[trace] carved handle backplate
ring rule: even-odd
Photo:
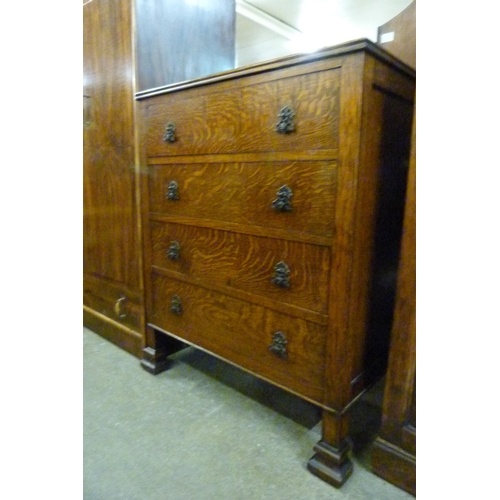
[[[295,115],[294,111],[288,106],[284,106],[280,111],[279,115],[278,113],[279,121],[276,126],[276,130],[278,133],[287,134],[293,132],[295,129],[294,119]]]
[[[118,318],[124,318],[127,316],[126,311],[126,302],[127,300],[125,296],[123,296],[118,299],[117,300],[114,307],[114,311],[115,313]]]
[[[286,263],[279,261],[274,268],[274,274],[271,280],[272,283],[282,288],[290,288],[290,270]]]
[[[176,201],[180,199],[178,191],[178,183],[173,180],[169,182],[167,190],[166,198],[169,200]]]
[[[281,358],[287,357],[287,350],[286,346],[288,342],[283,332],[279,331],[273,334],[272,341],[271,345],[268,348],[272,353]]]
[[[163,139],[165,142],[174,143],[176,139],[175,135],[176,127],[174,123],[173,122],[169,122],[166,127]]]
[[[272,202],[272,206],[274,210],[281,212],[292,212],[293,208],[291,201],[293,194],[292,190],[286,185],[282,185],[277,192],[277,198]]]
[[[179,296],[180,295],[173,295],[171,299],[170,310],[173,314],[177,315],[181,315],[183,311],[182,306],[181,300]]]
[[[172,241],[167,252],[167,257],[171,260],[179,260],[180,256],[180,244],[176,241]]]

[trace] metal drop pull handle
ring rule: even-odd
[[[177,201],[180,199],[178,191],[178,184],[176,181],[172,180],[168,184],[166,197],[168,200]]]
[[[277,197],[272,203],[272,208],[279,212],[292,212],[293,208],[291,200],[293,196],[293,192],[292,192],[291,188],[286,185],[282,185],[276,193]]]
[[[280,111],[278,115],[279,120],[276,126],[276,132],[283,134],[288,134],[295,131],[295,126],[294,122],[295,114],[293,110],[288,106],[284,106]]]
[[[127,300],[125,296],[121,296],[116,302],[114,307],[114,311],[117,317],[120,318],[124,318],[127,316],[126,311],[126,302]]]
[[[169,122],[165,128],[165,132],[163,138],[164,142],[173,143],[176,139],[175,135],[176,127],[174,122]]]
[[[274,270],[274,274],[271,280],[272,283],[282,288],[290,288],[291,285],[290,280],[290,270],[288,266],[285,262],[281,261],[275,265]]]
[[[173,295],[171,299],[170,309],[171,313],[175,314],[176,315],[181,315],[183,311],[182,306],[181,300],[179,296],[180,295]]]
[[[288,342],[285,335],[282,331],[278,331],[273,334],[271,343],[268,348],[270,352],[271,352],[278,357],[282,358],[286,358],[288,353],[286,346]]]
[[[172,241],[168,249],[167,253],[167,257],[171,260],[179,260],[180,256],[180,244],[176,241]]]

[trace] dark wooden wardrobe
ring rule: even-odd
[[[386,376],[381,428],[373,447],[372,456],[372,470],[386,480],[415,495],[416,491],[416,113],[413,119],[412,144],[408,176],[401,256],[398,273],[398,281],[388,367]],[[394,40],[382,46],[414,68],[416,67],[416,2],[414,1],[396,17],[379,28],[379,38],[383,33],[394,32]]]
[[[140,214],[140,166],[136,136],[134,95],[137,91],[234,68],[235,26],[234,0],[219,0],[207,8],[186,0],[85,0],[83,4],[83,25],[84,37],[83,60],[84,77],[83,92],[83,186],[84,192],[83,307],[84,325],[137,356],[142,354],[145,321],[144,314]]]

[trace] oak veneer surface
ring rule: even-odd
[[[163,368],[169,347],[163,339],[167,336],[197,346],[299,395],[324,408],[323,438],[308,466],[312,472],[338,487],[350,476],[347,409],[352,402],[385,368],[394,300],[409,153],[415,82],[415,71],[367,40],[357,40],[310,55],[293,56],[138,94],[146,166],[142,184],[148,331],[143,366],[154,373]],[[180,250],[173,260],[169,254],[173,241]]]
[[[208,2],[205,9],[188,1],[110,0],[94,0],[83,5],[84,132],[83,179],[84,196],[83,251],[85,324],[115,343],[134,353],[141,352],[145,328],[144,291],[142,272],[142,239],[139,179],[140,152],[136,145],[136,130],[134,94],[136,82],[149,84],[154,80],[161,84],[184,80],[234,67],[234,0]]]
[[[225,221],[242,224],[263,226],[269,228],[286,229],[290,231],[305,232],[324,237],[333,237],[333,219],[337,169],[335,163],[319,162],[240,162],[193,164],[188,165],[180,164],[153,165],[150,170],[150,212],[172,216],[195,217],[213,221]],[[278,190],[284,185],[293,185],[291,203],[293,211],[282,213],[272,210],[272,203],[277,197]],[[165,198],[170,181],[175,181],[178,186],[178,200],[173,201]]]
[[[334,69],[305,75],[282,77],[279,70],[266,75],[266,81],[259,75],[235,82],[234,89],[197,88],[177,94],[173,94],[167,103],[157,100],[146,106],[148,134],[147,147],[149,155],[169,155],[274,151],[302,151],[338,147],[339,82],[340,71]],[[292,107],[301,120],[297,124],[297,134],[291,135],[274,133],[276,111],[286,105]],[[165,121],[174,121],[178,138],[173,144],[163,142],[163,132]]]
[[[180,273],[195,280],[208,280],[213,284],[242,290],[249,293],[263,295],[275,301],[283,302],[325,314],[327,309],[327,272],[329,268],[330,254],[328,247],[317,245],[310,245],[298,242],[265,237],[260,237],[234,232],[176,224],[151,222],[151,233],[153,252],[153,265],[175,273]],[[278,262],[283,262],[290,268],[289,280],[292,286],[284,290],[271,283]],[[168,251],[173,242],[179,243],[179,259],[168,258]]]

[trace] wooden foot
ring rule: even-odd
[[[176,339],[148,327],[147,334],[147,340],[148,346],[143,349],[143,357],[141,361],[141,366],[150,373],[155,375],[164,371],[169,368],[170,362],[168,357],[178,351],[188,346],[187,345]]]
[[[322,440],[315,445],[314,450],[316,453],[308,462],[307,467],[311,472],[323,480],[338,488],[344,484],[351,474],[353,470],[353,465],[349,458],[349,454],[351,447],[350,441],[347,435],[348,431],[348,419],[346,415],[340,415],[325,411],[323,415],[323,432]]]
[[[313,450],[317,453],[308,461],[307,467],[311,472],[333,486],[338,488],[344,484],[351,474],[353,470],[352,463],[347,455],[351,447],[347,440],[341,448],[336,448],[323,441],[319,441],[315,446]]]

